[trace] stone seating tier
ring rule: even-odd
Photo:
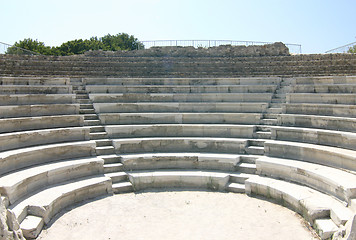
[[[175,112],[171,113],[166,113],[154,112],[152,113],[99,113],[98,115],[102,124],[107,125],[119,124],[123,125],[138,124],[205,124],[261,124],[262,113],[185,113],[187,112],[179,113]]]
[[[133,77],[163,77],[167,76],[186,77],[198,77],[207,76],[211,77],[258,76],[288,76],[307,75],[312,76],[319,75],[356,74],[354,66],[356,61],[355,55],[339,54],[337,55],[331,54],[329,55],[306,55],[284,56],[262,57],[231,57],[227,58],[219,57],[140,57],[137,56],[133,57],[128,56],[122,57],[88,57],[84,56],[62,57],[36,56],[14,56],[4,55],[0,56],[0,75],[5,75],[9,76],[13,75],[52,76],[115,76],[122,77],[126,76]]]
[[[130,113],[141,112],[145,113],[154,112],[174,112],[181,113],[185,112],[198,113],[207,113],[211,112],[222,113],[261,113],[265,112],[269,104],[267,103],[256,103],[234,102],[182,102],[184,103],[176,102],[178,103],[170,102],[140,102],[136,103],[93,103],[96,113]]]
[[[20,131],[46,129],[56,128],[69,127],[79,127],[84,125],[84,117],[80,115],[52,115],[50,116],[27,117],[7,118],[0,119],[0,133],[8,133],[16,131]]]
[[[70,77],[58,78],[58,85],[48,77],[0,77],[1,88],[7,92],[0,95],[0,183],[0,192],[9,199],[9,209],[13,210],[26,237],[36,237],[44,225],[62,208],[81,200],[111,193],[119,193],[149,188],[166,187],[183,187],[264,195],[279,200],[302,215],[316,228],[323,239],[344,228],[356,212],[355,163],[353,99],[349,93],[356,82],[356,77],[341,76],[312,78],[308,83],[309,77],[289,78],[282,77],[254,78],[231,78],[239,68],[232,69],[233,64],[263,69],[271,65],[271,71],[284,67],[286,72],[298,69],[308,74],[307,69],[317,67],[312,71],[330,70],[343,69],[337,62],[347,65],[354,57],[348,54],[344,61],[339,55],[313,56],[304,56],[275,57],[265,57],[264,61],[273,59],[272,63],[264,63],[261,59],[243,58],[246,62],[241,64],[237,59],[179,58],[165,58],[166,65],[154,58],[110,58],[77,56],[73,57],[24,57],[17,65],[23,64],[23,72],[30,66],[36,71],[48,70],[56,74],[65,70]],[[78,78],[71,74],[78,70],[84,75],[90,71],[115,71],[136,66],[138,76],[146,71],[169,76],[187,71],[187,76],[205,67],[206,71],[197,78],[88,78]],[[229,78],[201,78],[205,75],[214,76],[226,71]],[[11,61],[22,57],[6,56],[8,69],[12,69]],[[0,76],[2,72],[3,56],[0,56]],[[53,88],[54,92],[47,94],[42,91]],[[223,67],[214,73],[212,68]],[[320,64],[333,63],[333,67]],[[315,60],[315,65],[311,64],[311,59]],[[257,62],[261,66],[251,66]]]
[[[272,98],[272,93],[193,93],[195,94],[187,93],[123,93],[119,94],[115,93],[108,94],[104,93],[100,94],[94,93],[96,94],[89,94],[89,98],[95,103],[104,103],[127,102],[137,103],[140,102],[261,102],[270,102]]]

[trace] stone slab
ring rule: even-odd
[[[99,117],[103,125],[116,124],[205,124],[260,124],[262,115],[261,113],[100,113]],[[355,130],[356,128],[356,119],[355,121]],[[1,125],[0,128],[1,131]]]
[[[81,141],[90,140],[89,134],[90,132],[90,127],[70,127],[68,128],[45,129],[39,130],[35,130],[16,132],[6,133],[0,134],[0,151],[5,151],[14,149],[46,144],[75,141]]]
[[[0,118],[25,117],[45,116],[60,115],[66,115],[79,114],[80,105],[78,104],[45,104],[43,105],[27,105],[5,106],[0,106]]]
[[[126,102],[271,102],[272,97],[272,93],[224,93],[219,92],[215,93],[154,93],[112,93],[108,94],[104,93],[100,94],[95,93],[89,94],[89,98],[95,103],[103,103]]]
[[[80,142],[61,143],[44,145],[13,150],[2,152],[0,152],[0,174],[2,174],[22,168],[44,163],[54,161],[67,159],[74,158],[86,157],[91,156],[95,154],[95,149],[96,145],[95,141],[78,141]]]
[[[163,152],[167,153],[180,152],[194,152],[217,153],[229,153],[238,154],[245,153],[245,148],[247,143],[246,139],[218,138],[210,138],[188,137],[162,137],[160,138],[134,138],[128,139],[113,139],[113,143],[115,150],[117,154],[130,153],[142,153]]]
[[[326,104],[298,103],[300,104],[295,103],[293,104],[283,104],[282,109],[282,113],[293,114],[297,114],[318,115],[334,116],[347,117],[356,117],[356,105],[331,104]]]
[[[65,160],[47,163],[40,165],[36,165],[29,168],[20,169],[0,177],[0,193],[8,198],[11,204],[13,203],[22,197],[46,186],[81,177],[103,173],[103,168],[104,160],[96,157],[89,158],[84,158]]]
[[[218,191],[224,191],[228,182],[229,178],[229,174],[227,173],[206,171],[174,171],[162,170],[160,171],[131,172],[128,173],[130,181],[133,185],[135,190],[139,190],[151,188],[169,188],[173,187],[186,188],[191,188],[206,189]]]
[[[50,116],[28,117],[10,118],[0,119],[0,133],[5,133],[17,131],[35,130],[42,129],[58,128],[65,127],[78,127],[84,125],[84,115],[57,115],[55,116]]]
[[[258,174],[300,183],[300,184],[307,185],[318,190],[337,197],[343,201],[350,203],[351,199],[356,198],[356,175],[351,173],[334,168],[311,163],[294,160],[268,157],[267,156],[263,156],[255,160]]]
[[[109,138],[117,138],[140,137],[213,137],[236,138],[252,138],[254,133],[255,127],[254,125],[213,124],[154,124],[150,125],[106,125],[105,130],[108,134]]]
[[[260,113],[265,112],[268,106],[268,103],[212,103],[208,102],[202,103],[171,103],[173,102],[157,103],[150,102],[148,103],[94,103],[95,113],[110,113],[114,112],[118,113],[149,112],[204,112],[238,113],[240,112],[249,113]]]
[[[299,160],[314,163],[347,170],[356,171],[356,158],[355,151],[351,150],[338,148],[336,147],[324,146],[306,143],[292,142],[285,141],[265,140],[265,153],[267,156],[283,158]]]
[[[186,153],[178,152],[176,153],[153,153],[133,154],[119,155],[120,162],[124,164],[124,169],[127,171],[137,170],[152,169],[199,169],[212,170],[235,171],[237,170],[238,164],[240,161],[240,156],[236,154],[224,154],[202,153]]]

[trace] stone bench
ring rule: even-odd
[[[287,127],[277,127],[273,126],[271,129],[271,139],[301,142],[317,144],[331,146],[356,150],[356,133],[345,132],[341,131],[327,130],[307,128]]]
[[[118,124],[261,124],[262,113],[178,113],[174,113],[102,113],[98,114],[101,122],[103,125]],[[0,125],[0,131],[1,129],[1,124]]]
[[[179,152],[175,153],[151,153],[131,154],[127,154],[119,155],[120,162],[124,165],[124,170],[128,171],[154,169],[196,169],[211,170],[232,171],[236,171],[239,169],[239,165],[241,161],[241,156],[236,154],[224,154],[202,153],[196,153]]]
[[[315,104],[301,103],[296,103],[292,104],[283,104],[282,108],[282,112],[284,113],[291,114],[297,114],[318,115],[335,116],[352,117],[356,117],[356,105],[352,105],[332,104],[319,104],[313,103]]]
[[[334,196],[350,204],[351,199],[356,199],[356,175],[351,173],[330,167],[324,166],[317,164],[288,159],[274,158],[264,156],[256,159],[257,174],[295,182],[306,185],[323,192]]]
[[[99,114],[102,113],[110,113],[114,112],[119,113],[127,113],[134,112],[132,113],[143,112],[183,112],[220,112],[229,113],[227,112],[236,113],[240,112],[253,113],[260,113],[265,112],[269,104],[267,103],[213,103],[209,102],[203,103],[199,102],[195,103],[160,103],[148,102],[146,103],[94,103],[95,112]]]
[[[83,78],[84,85],[266,85],[279,84],[282,78],[276,77],[272,77],[256,78],[258,77],[250,78],[111,78]]]
[[[76,141],[81,141],[90,140],[90,127],[69,127],[67,128],[46,129],[40,130],[34,130],[17,132],[13,132],[0,134],[0,151],[12,150],[13,149],[28,147],[37,145],[46,144],[65,142]]]
[[[12,171],[31,166],[38,164],[42,164],[48,162],[67,159],[85,157],[95,155],[96,141],[80,141],[78,142],[61,143],[53,144],[43,145],[32,147],[23,148],[19,149],[0,152],[0,174],[4,174]]]
[[[329,239],[338,229],[337,223],[340,223],[344,221],[345,217],[349,213],[349,209],[344,206],[341,202],[332,197],[305,186],[303,186],[280,180],[257,176],[253,176],[245,181],[246,193],[252,195],[261,195],[273,199],[282,205],[290,208],[304,217],[317,231],[322,239]]]
[[[278,125],[289,126],[304,127],[335,130],[347,131],[356,132],[356,118],[339,117],[329,116],[308,115],[296,114],[278,114],[277,119]]]
[[[273,157],[291,159],[299,160],[314,163],[328,166],[352,171],[356,171],[356,151],[334,147],[311,144],[307,143],[293,142],[270,140],[266,140],[264,144],[265,155]]]
[[[2,85],[0,89],[0,94],[63,94],[72,93],[72,86],[70,85],[18,85]]]
[[[306,84],[304,85],[294,85],[291,92],[298,93],[340,93],[356,93],[356,84],[328,84],[314,85]]]
[[[48,224],[55,214],[59,212],[66,207],[87,199],[105,195],[112,192],[111,183],[111,179],[102,175],[97,175],[74,180],[67,182],[49,186],[17,203],[9,207],[15,214],[20,223],[20,227],[27,238],[36,238],[42,229],[44,224]]]
[[[356,77],[354,76],[323,76],[319,77],[298,77],[294,79],[294,84],[313,84],[317,85],[322,84],[356,84]]]
[[[87,85],[86,89],[88,93],[272,93],[276,90],[277,86],[275,85],[220,85],[216,86],[206,85],[201,86],[197,85],[140,85],[136,86],[106,85]]]
[[[131,153],[144,153],[163,152],[167,153],[180,152],[194,152],[217,153],[245,154],[245,148],[247,144],[247,140],[243,139],[223,138],[180,137],[162,137],[160,138],[138,138],[116,139],[112,139],[115,148],[116,154]]]
[[[342,93],[344,94],[320,93],[288,93],[290,94],[286,94],[286,102],[289,103],[311,103],[332,104],[346,104],[355,105],[356,103],[356,95],[354,94],[348,94]]]
[[[57,104],[76,103],[76,101],[75,94],[21,94],[3,95],[4,94],[0,95],[0,105],[6,106],[7,105],[21,105],[40,104]]]
[[[61,115],[68,115],[79,114],[80,105],[78,104],[45,104],[43,105],[28,105],[6,106],[0,106],[0,118],[5,118],[26,117],[44,116]]]
[[[106,125],[105,130],[110,138],[122,138],[145,137],[213,137],[236,138],[253,138],[254,131],[256,127],[254,125],[210,124],[154,124],[152,125]]]
[[[88,158],[84,158],[65,160],[50,162],[17,170],[7,174],[0,176],[0,192],[2,195],[7,197],[11,204],[15,203],[19,199],[40,189],[50,185],[86,176],[103,173],[103,168],[104,160],[96,157],[92,157]]]
[[[128,172],[128,176],[130,181],[133,185],[135,190],[140,190],[154,188],[184,188],[205,189],[217,191],[224,191],[228,183],[230,177],[229,173],[210,171],[192,171],[194,170],[178,171],[161,170],[159,171]]]
[[[70,83],[70,78],[66,78],[48,77],[0,77],[0,85],[69,85]]]
[[[10,118],[0,119],[0,133],[5,133],[17,131],[35,130],[44,129],[58,128],[65,127],[78,127],[84,125],[84,119],[83,115],[59,115],[55,116],[48,116],[30,117]]]
[[[95,103],[103,103],[126,102],[267,102],[271,102],[272,97],[272,93],[193,93],[195,94],[187,93],[124,93],[119,94],[89,94],[90,99]]]

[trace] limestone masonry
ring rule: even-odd
[[[100,196],[107,197],[113,194],[171,187],[231,192],[269,198],[301,215],[317,232],[321,239],[355,239],[356,187],[356,54],[304,55],[289,55],[288,49],[281,43],[265,46],[234,47],[230,46],[202,49],[172,47],[124,52],[91,52],[78,56],[64,57],[0,55],[0,239],[35,239],[41,231],[61,210],[78,202]]]

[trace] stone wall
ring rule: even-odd
[[[167,56],[172,57],[235,57],[247,57],[270,56],[286,56],[290,55],[289,50],[283,43],[279,42],[272,44],[261,45],[241,46],[223,45],[215,47],[204,48],[184,47],[152,47],[148,49],[129,51],[117,51],[113,52],[101,51],[90,51],[84,54],[87,56],[134,56],[157,57],[163,57]]]

